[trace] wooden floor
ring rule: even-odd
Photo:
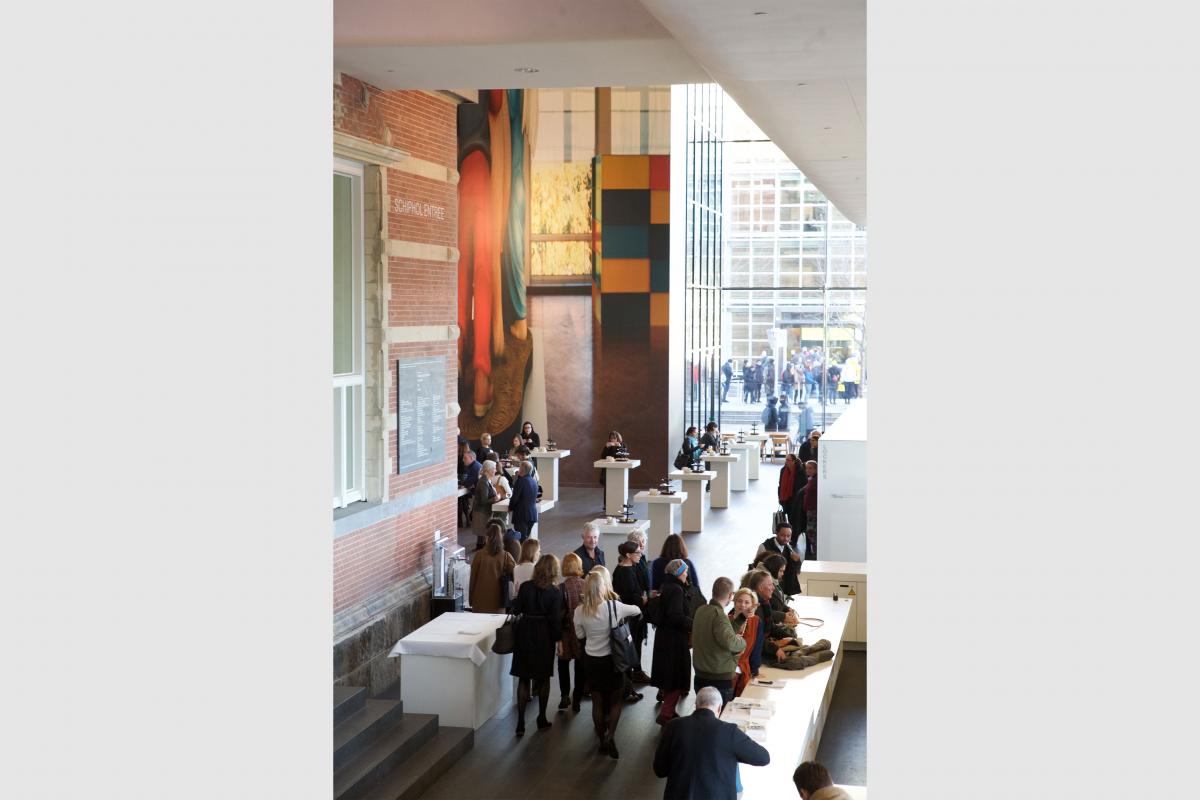
[[[598,754],[590,717],[590,703],[585,700],[580,715],[556,711],[559,695],[556,677],[551,688],[549,714],[555,725],[544,732],[535,728],[536,701],[526,713],[527,734],[521,739],[514,738],[515,707],[503,712],[476,731],[474,748],[421,797],[430,799],[489,798],[508,800],[610,798],[637,800],[662,798],[664,782],[654,776],[651,765],[660,730],[655,721],[654,687],[641,687],[646,699],[624,708],[616,738],[620,760]],[[732,492],[731,508],[706,511],[705,533],[684,535],[706,597],[715,578],[723,575],[737,581],[770,531],[779,466],[762,465],[760,481],[751,481],[747,492]],[[847,652],[818,754],[838,783],[866,785],[865,653]],[[561,501],[538,524],[543,551],[562,556],[579,546],[582,526],[587,521],[602,515],[602,489],[560,489]],[[468,529],[459,531],[459,542],[472,551],[475,537]],[[693,698],[690,694],[680,705],[680,714],[692,712]],[[644,668],[650,672],[650,644],[643,653]],[[616,553],[606,553],[611,565],[615,565]],[[635,512],[646,519],[644,505]]]

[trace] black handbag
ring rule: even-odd
[[[515,629],[517,620],[517,616],[508,616],[505,621],[496,630],[495,639],[491,648],[492,652],[498,654],[509,654],[513,652],[515,647]]]
[[[615,602],[610,600],[608,605],[610,628],[610,650],[614,667],[617,672],[622,673],[640,667],[635,648],[633,637],[626,622],[622,620],[614,626],[615,608]]]

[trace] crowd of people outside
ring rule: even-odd
[[[829,403],[840,401],[847,403],[861,395],[862,369],[861,356],[854,350],[844,350],[826,355],[820,347],[792,349],[786,362],[778,368],[775,358],[764,349],[757,358],[746,358],[739,362],[729,357],[721,367],[721,402],[726,404],[735,376],[740,376],[741,400],[743,404],[759,404],[764,399],[795,404],[810,397]]]
[[[539,542],[504,526],[502,519],[488,520],[483,545],[472,556],[468,596],[472,612],[515,614],[512,674],[517,680],[516,737],[525,736],[527,706],[537,700],[536,729],[551,729],[550,698],[552,679],[557,666],[560,714],[580,715],[586,701],[600,754],[619,759],[616,736],[623,707],[644,700],[641,685],[656,689],[656,722],[665,727],[654,758],[654,773],[667,780],[664,797],[735,798],[740,788],[739,764],[766,765],[771,756],[734,724],[719,720],[722,708],[740,694],[765,665],[786,669],[805,669],[833,658],[828,640],[807,643],[796,634],[800,620],[786,601],[801,589],[798,579],[805,548],[793,543],[794,503],[782,503],[785,488],[795,494],[800,483],[792,474],[792,486],[781,478],[781,503],[786,511],[750,560],[728,575],[703,584],[681,535],[669,534],[657,555],[647,554],[647,534],[635,530],[618,546],[615,560],[600,548],[598,527],[591,521],[582,527],[579,546],[562,557],[541,551]],[[840,795],[824,793],[821,774],[797,770],[796,785],[802,797],[832,798]],[[685,695],[696,691],[696,710],[683,718],[677,711]],[[652,640],[650,673],[642,671],[643,647]],[[486,481],[490,467],[482,467],[479,481]]]

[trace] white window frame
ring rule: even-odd
[[[360,163],[334,157],[333,172],[350,178],[352,182],[352,226],[354,247],[352,253],[354,274],[352,307],[354,315],[353,369],[350,373],[333,374],[332,389],[341,392],[341,414],[335,430],[335,448],[341,470],[339,475],[335,474],[332,501],[333,508],[342,508],[365,498],[365,403],[366,393],[363,345],[365,333],[364,326],[364,235],[363,226],[364,166]],[[347,475],[344,433],[349,421],[353,422],[352,430],[356,445],[357,461],[351,468],[355,474]],[[347,403],[346,398],[354,396],[353,387],[358,387],[357,403]],[[347,414],[354,414],[352,421],[347,419]]]

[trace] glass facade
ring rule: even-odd
[[[686,150],[683,154],[686,174],[685,209],[684,315],[686,360],[684,382],[685,424],[702,427],[710,421],[720,422],[721,315],[723,204],[722,170],[724,155],[724,92],[714,84],[686,86]]]

